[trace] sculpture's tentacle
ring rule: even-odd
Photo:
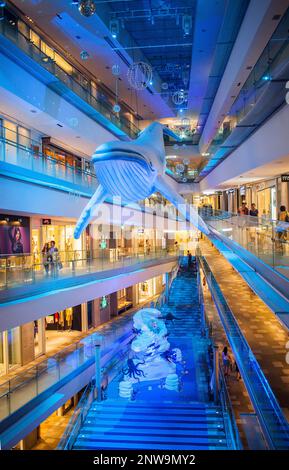
[[[74,232],[74,238],[77,239],[79,238],[82,232],[86,227],[92,218],[97,206],[101,204],[107,196],[107,193],[100,183],[94,194],[82,212],[77,222]]]
[[[176,191],[171,188],[165,180],[163,176],[159,175],[158,176],[155,183],[155,190],[161,192],[165,198],[169,200],[179,211],[185,218],[187,220],[193,224],[197,228],[205,234],[208,235],[209,233],[209,229],[206,224],[203,220],[199,215],[197,209],[191,206],[187,212],[187,205],[185,201]]]

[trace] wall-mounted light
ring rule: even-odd
[[[110,19],[109,26],[111,34],[114,39],[117,38],[117,37],[119,33],[119,23],[118,19],[112,19],[111,21]]]
[[[189,15],[183,15],[182,22],[182,26],[185,37],[186,36],[190,34],[192,27],[192,17]]]

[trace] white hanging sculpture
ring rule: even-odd
[[[158,122],[154,122],[141,132],[138,138],[132,142],[114,141],[105,143],[97,148],[92,158],[99,185],[94,194],[81,214],[74,231],[74,236],[77,240],[83,231],[89,223],[100,204],[108,197],[118,196],[122,198],[123,202],[130,203],[145,199],[155,192],[159,192],[168,200],[177,207],[180,213],[197,228],[205,234],[209,234],[209,229],[198,213],[197,209],[191,206],[188,212],[185,200],[169,185],[165,179],[166,158],[163,137],[163,133],[169,135],[178,140],[178,136]]]

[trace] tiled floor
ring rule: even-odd
[[[288,347],[289,333],[279,321],[273,312],[265,305],[261,299],[256,296],[241,277],[210,243],[204,241],[201,246],[203,254],[205,255],[215,277],[246,339],[261,367],[266,377],[288,420],[289,420],[289,382],[288,378],[289,370],[289,365],[286,361],[286,355],[288,352]]]
[[[33,446],[31,450],[55,450],[64,432],[73,413],[74,409],[70,409],[64,416],[57,416],[56,412],[51,415],[47,420],[40,425],[40,438],[38,442]]]

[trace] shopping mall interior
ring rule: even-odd
[[[16,450],[8,455],[44,455],[34,450],[113,451],[202,451],[289,450],[289,0],[17,0],[0,2],[0,450]]]

